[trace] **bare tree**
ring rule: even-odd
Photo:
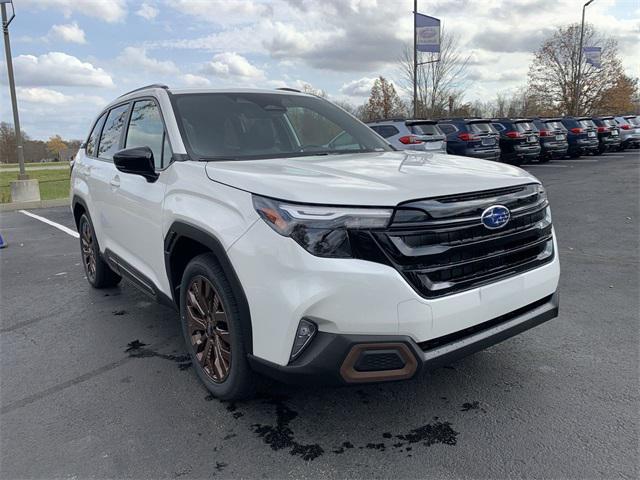
[[[374,81],[368,101],[364,107],[363,116],[365,121],[372,121],[387,118],[398,117],[402,117],[406,116],[406,108],[397,93],[392,83],[381,76]]]
[[[449,111],[449,97],[454,97],[461,101],[461,94],[465,87],[467,71],[470,55],[465,55],[461,47],[459,37],[443,29],[442,30],[439,61],[418,66],[417,79],[418,116],[422,118],[443,116]],[[413,91],[413,47],[406,44],[399,62],[402,75],[402,87],[408,91]],[[418,63],[436,60],[438,54],[424,53],[418,53]]]
[[[535,54],[529,72],[529,90],[538,105],[543,109],[561,114],[578,115],[591,113],[606,91],[611,89],[623,73],[623,69],[618,53],[617,42],[611,38],[601,35],[590,25],[585,25],[584,36],[584,46],[601,46],[601,67],[597,68],[587,63],[584,54],[582,58],[581,74],[578,78],[580,31],[580,23],[557,28],[553,35],[544,42]]]

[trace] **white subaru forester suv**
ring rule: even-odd
[[[121,96],[103,109],[77,155],[72,172],[72,209],[80,236],[83,263],[89,283],[96,288],[113,287],[124,277],[144,292],[179,311],[186,345],[198,375],[214,395],[224,400],[250,396],[259,373],[284,381],[347,384],[407,379],[512,336],[558,315],[559,262],[547,197],[539,181],[522,169],[498,163],[435,153],[397,151],[364,124],[324,99],[290,90],[174,90],[154,84]]]

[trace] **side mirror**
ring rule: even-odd
[[[159,176],[155,169],[153,153],[150,148],[145,146],[121,150],[114,154],[113,159],[115,165],[118,170],[124,173],[134,174],[143,176],[149,182],[155,182]]]

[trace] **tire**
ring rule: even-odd
[[[216,397],[222,400],[237,400],[249,398],[255,394],[256,378],[249,365],[243,339],[251,332],[244,332],[237,298],[221,267],[212,253],[206,253],[198,256],[191,260],[184,271],[180,289],[180,311],[182,328],[186,346],[197,374],[209,391]]]
[[[538,160],[538,163],[548,163],[551,159],[552,157],[549,155],[543,155],[545,156],[540,156]]]
[[[81,248],[82,262],[87,280],[92,287],[98,289],[113,287],[117,285],[121,280],[121,276],[114,272],[102,258],[97,238],[92,223],[86,213],[81,216],[78,226],[80,237],[80,244]]]

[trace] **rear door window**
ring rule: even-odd
[[[580,126],[584,128],[591,128],[595,127],[595,125],[593,121],[589,119],[585,119],[579,121]]]
[[[372,129],[377,133],[384,138],[388,138],[398,134],[400,132],[399,131],[395,126],[391,125],[379,125],[375,126],[371,126],[371,130]]]
[[[425,123],[426,124],[413,124],[409,126],[409,130],[416,135],[440,135],[442,134],[440,130],[437,125]]]
[[[101,158],[110,160],[113,158],[113,154],[119,150],[122,135],[127,118],[127,114],[129,109],[129,104],[125,104],[114,108],[108,114],[100,139],[98,150],[98,156]]]
[[[105,121],[106,117],[106,113],[99,118],[94,127],[87,141],[86,146],[86,155],[91,157],[95,157],[97,153],[97,149],[101,131]]]

